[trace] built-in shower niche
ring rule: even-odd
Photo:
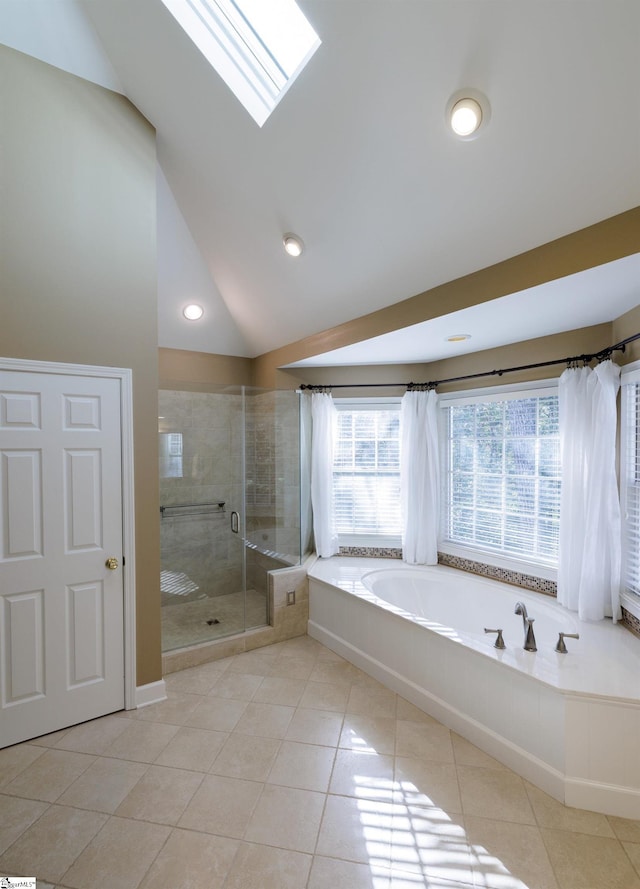
[[[300,460],[298,399],[295,393],[228,387],[210,392],[160,390],[159,397],[161,540],[161,585],[163,652],[171,651],[269,624],[268,601],[268,571],[300,564]]]

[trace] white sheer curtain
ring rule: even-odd
[[[322,557],[329,557],[339,552],[338,537],[335,529],[333,483],[333,455],[337,412],[331,395],[327,393],[313,393],[311,397],[312,432],[311,463],[311,499],[313,515],[313,528],[316,553]]]
[[[434,389],[426,392],[409,390],[403,397],[401,405],[401,448],[400,452],[402,520],[403,526],[403,557],[406,562],[420,564],[436,564],[439,514],[439,459],[437,425],[437,407],[438,397]]]
[[[621,540],[621,522],[616,470],[617,393],[620,385],[620,368],[608,359],[595,368],[567,369],[559,380],[559,410],[562,481],[558,578],[558,601],[586,620],[599,620],[609,615],[616,621],[620,616]]]

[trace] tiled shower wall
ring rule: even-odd
[[[242,585],[240,550],[241,541],[229,532],[230,513],[234,503],[240,502],[242,491],[242,401],[239,395],[162,390],[159,394],[159,434],[177,433],[182,435],[181,469],[176,466],[177,457],[160,461],[160,505],[167,506],[225,502],[224,511],[210,515],[165,517],[161,519],[161,549],[162,569],[187,576],[199,587],[198,595],[216,596],[239,591]],[[178,473],[168,478],[168,472]]]
[[[161,552],[163,569],[188,576],[200,588],[193,596],[226,594],[242,589],[241,539],[230,533],[230,514],[232,509],[240,510],[243,501],[242,463],[246,453],[246,517],[247,537],[257,548],[247,550],[247,587],[267,593],[267,571],[300,562],[300,509],[298,400],[294,392],[274,392],[248,393],[244,400],[245,416],[242,395],[161,390],[159,394],[160,435],[182,434],[182,456],[168,457],[169,441],[161,448],[160,506],[225,502],[224,511],[204,516],[166,516],[161,519]],[[242,446],[243,424],[245,428],[245,451]]]

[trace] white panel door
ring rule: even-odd
[[[124,650],[123,627],[121,398],[119,379],[13,371],[0,371],[0,748],[121,709],[124,705]]]

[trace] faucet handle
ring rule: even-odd
[[[559,653],[567,653],[568,650],[564,641],[565,638],[572,638],[579,639],[579,634],[577,633],[573,634],[560,632],[558,641],[556,646],[555,651]]]
[[[495,642],[494,647],[498,649],[505,649],[506,647],[503,638],[503,629],[494,629],[484,628],[485,634],[490,633],[496,633],[497,637]]]

